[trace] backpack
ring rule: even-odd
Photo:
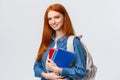
[[[81,41],[82,35],[78,36],[71,35],[73,36],[69,36],[67,42],[67,50],[70,51],[74,52],[73,41],[75,37],[78,37],[79,38],[82,45],[85,57],[86,61],[86,76],[81,79],[82,80],[95,80],[96,73],[97,71],[97,67],[93,64],[93,60],[91,55],[88,50],[85,44]],[[72,79],[75,80],[80,80],[78,79]]]

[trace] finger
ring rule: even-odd
[[[46,64],[48,62],[48,58],[46,58]]]
[[[63,77],[64,76],[59,76],[58,79],[62,79]]]
[[[47,61],[46,59],[46,65],[50,64],[49,63],[48,59]]]
[[[52,60],[48,58],[46,59],[51,62]]]
[[[49,59],[47,59],[49,63],[53,63],[53,61],[52,60],[48,58]]]
[[[48,59],[49,62],[53,64],[55,62],[51,59]]]
[[[51,59],[50,63],[56,66],[56,63],[52,60]]]
[[[51,59],[47,58],[46,61],[46,63],[50,63],[51,61]]]
[[[49,55],[48,54],[47,59],[49,59]]]

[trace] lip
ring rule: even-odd
[[[54,28],[55,28],[59,25],[56,24],[51,26],[53,27]]]

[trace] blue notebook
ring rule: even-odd
[[[55,49],[54,51],[53,53],[49,53],[49,55],[53,54],[52,55],[51,59],[58,65],[56,66],[62,67],[60,68],[70,67],[70,65],[72,62],[75,55],[75,53],[65,50],[61,49]],[[53,49],[49,49],[52,50],[55,48],[51,48]]]

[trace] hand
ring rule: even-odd
[[[46,69],[51,71],[55,71],[55,68],[57,68],[56,62],[55,64],[51,59],[47,58],[46,63]]]
[[[62,78],[60,79],[52,79],[55,80],[69,80],[66,78]]]
[[[64,78],[63,76],[59,76],[59,75],[53,72],[49,73],[44,73],[43,71],[42,75],[45,79],[54,80],[58,80]]]
[[[55,62],[54,63],[51,59],[50,60],[48,55],[46,62],[46,69],[54,72],[58,74],[60,74],[62,72],[62,68],[58,67]]]

